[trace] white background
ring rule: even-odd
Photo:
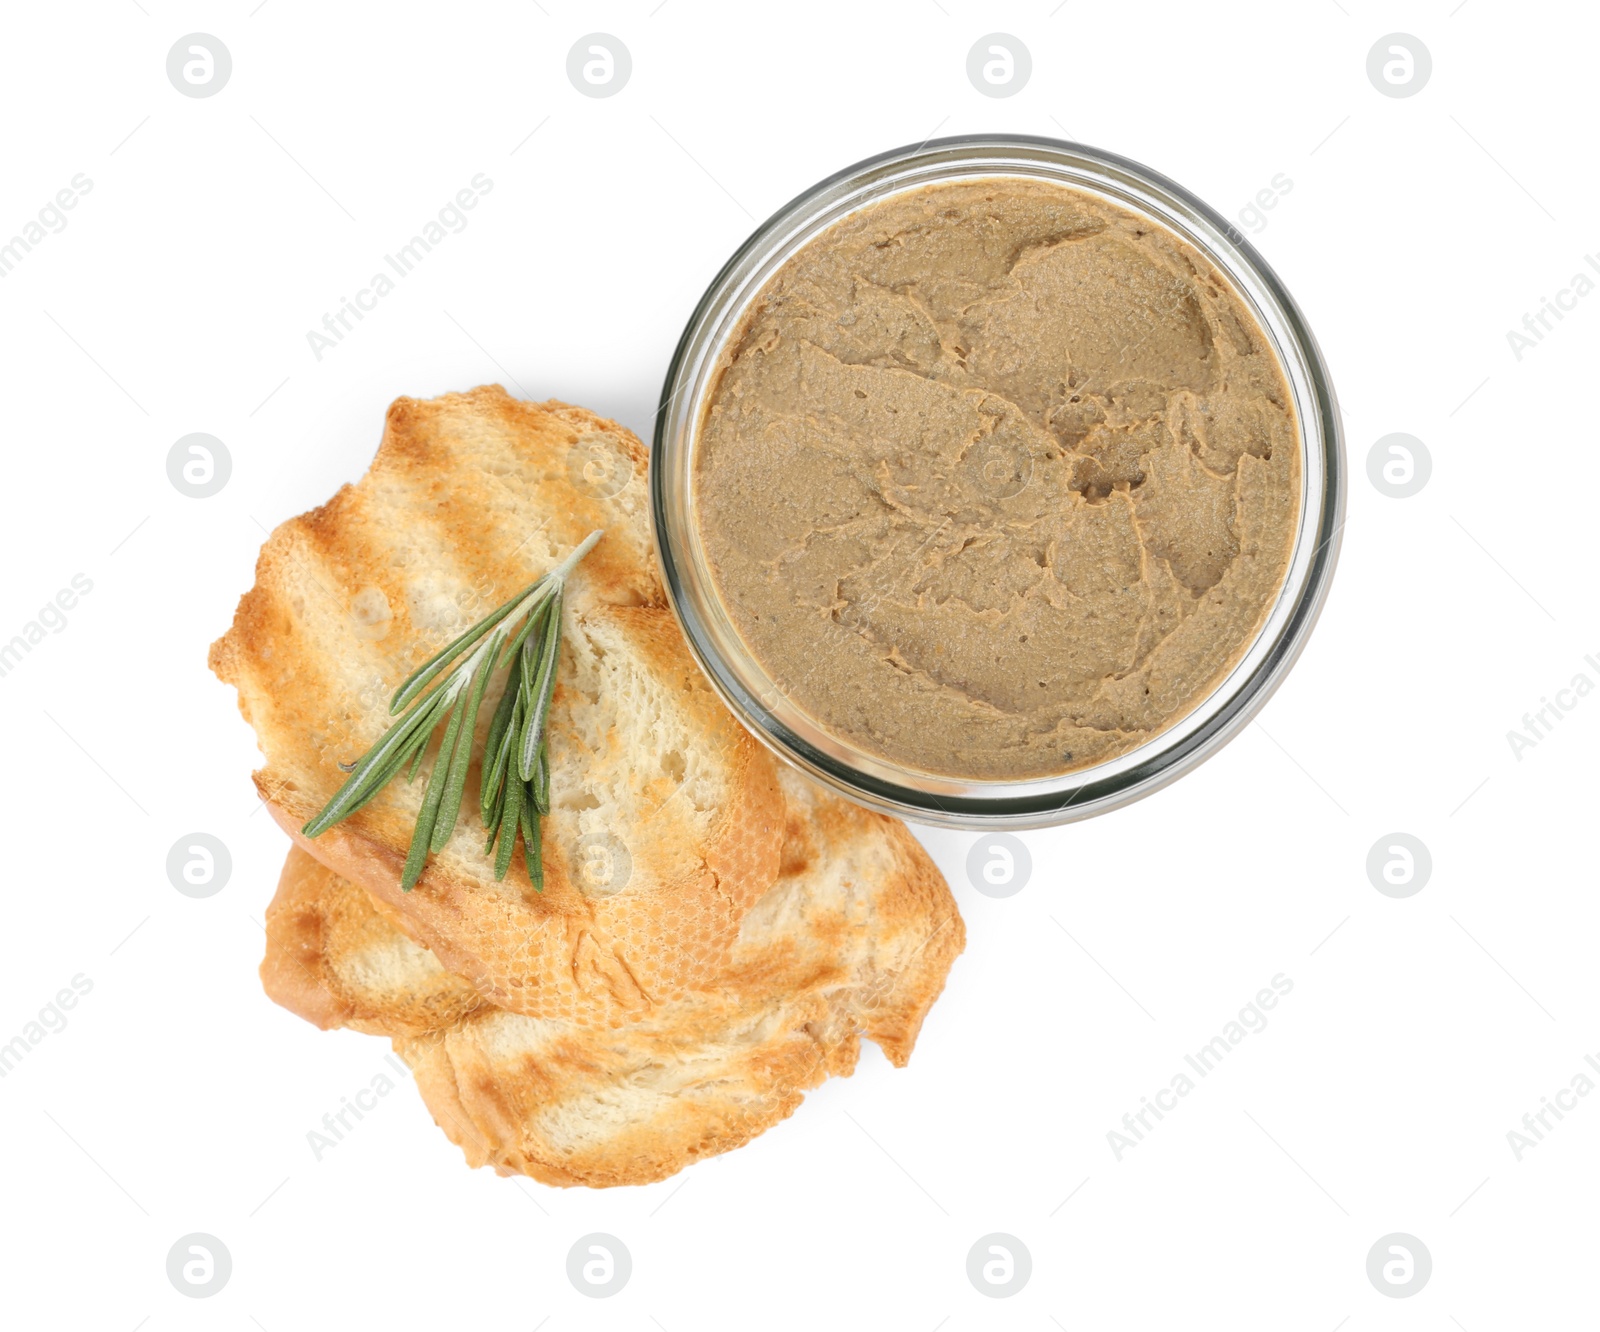
[[[1517,760],[1505,734],[1596,657],[1594,375],[1600,296],[1587,298],[1519,363],[1505,334],[1600,252],[1593,127],[1598,24],[1591,7],[1489,0],[1098,3],[543,3],[364,4],[87,0],[8,7],[0,53],[0,239],[17,231],[78,172],[93,190],[0,284],[0,356],[7,393],[0,641],[81,572],[94,588],[0,685],[7,837],[0,1042],[11,1039],[77,974],[94,988],[0,1083],[0,1319],[12,1327],[302,1329],[479,1324],[504,1328],[1045,1328],[1497,1329],[1592,1325],[1600,1094],[1586,1098],[1518,1161],[1506,1136],[1600,1052],[1593,755],[1600,694]],[[500,381],[519,394],[578,401],[646,435],[669,354],[700,291],[755,222],[823,175],[887,147],[988,128],[1070,137],[1145,161],[1233,216],[1280,172],[1294,182],[1255,240],[1307,312],[1345,405],[1352,481],[1343,554],[1328,607],[1296,671],[1251,728],[1200,770],[1131,809],[1028,837],[1035,871],[1021,894],[995,901],[967,883],[968,834],[926,833],[966,915],[970,940],[905,1072],[875,1052],[755,1144],[648,1189],[567,1192],[467,1169],[406,1082],[318,1162],[305,1134],[385,1066],[383,1041],[315,1030],[267,1002],[254,975],[285,842],[253,798],[254,740],[205,666],[269,528],[364,470],[389,401]],[[493,193],[320,363],[305,334],[480,171]],[[1278,972],[1294,982],[1271,1019],[1119,1162],[1106,1137]],[[1010,1300],[985,1299],[966,1279],[967,1249],[990,1231],[1018,1236],[1033,1253],[1032,1281]],[[164,871],[169,847],[194,830],[221,837],[234,857],[227,888],[205,901],[179,896]],[[565,1277],[567,1248],[591,1230],[622,1238],[635,1266],[621,1295],[589,1301]],[[1387,499],[1366,480],[1367,450],[1392,430],[1425,440],[1435,471],[1414,499]],[[1432,849],[1433,878],[1409,900],[1380,896],[1366,877],[1368,848],[1399,829]],[[193,1230],[224,1240],[234,1275],[218,1296],[189,1300],[166,1279],[167,1249]],[[1428,44],[1434,75],[1414,98],[1380,97],[1364,71],[1369,47],[1396,30]],[[167,450],[195,430],[224,440],[234,474],[214,499],[186,499],[166,479]],[[227,43],[234,72],[216,97],[183,98],[165,77],[167,49],[195,30]],[[1034,73],[1015,97],[986,99],[966,79],[967,50],[995,29],[1027,43]],[[628,45],[634,73],[614,98],[580,97],[564,74],[571,44],[597,30]],[[1435,1268],[1420,1295],[1388,1299],[1365,1276],[1368,1248],[1395,1230],[1423,1239]]]

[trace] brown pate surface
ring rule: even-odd
[[[1205,257],[1160,223],[1064,185],[1018,177],[943,183],[889,197],[832,225],[790,258],[764,287],[724,352],[700,426],[694,482],[698,528],[721,598],[746,646],[783,693],[830,733],[903,767],[970,780],[1015,780],[1079,770],[1135,749],[1196,708],[1246,652],[1273,604],[1289,564],[1300,506],[1301,456],[1290,393],[1275,353],[1249,307]]]

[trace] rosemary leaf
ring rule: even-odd
[[[410,745],[420,730],[426,736],[437,724],[441,715],[441,705],[447,702],[448,685],[443,685],[403,719],[387,729],[376,745],[363,756],[321,813],[303,827],[302,833],[309,838],[314,838],[350,814],[391,779],[412,753]]]
[[[503,785],[493,805],[490,818],[485,822],[489,830],[483,851],[486,856],[493,850],[501,830],[501,824],[507,792],[507,787]]]
[[[503,666],[510,662],[529,636],[542,622],[542,616],[548,603],[548,598],[555,585],[548,582],[541,586],[540,595],[533,603],[533,610],[503,654],[499,664]]]
[[[465,695],[466,703],[453,752],[448,757],[448,769],[446,785],[430,841],[430,850],[437,853],[448,841],[456,825],[469,768],[478,712],[500,647],[506,636],[504,629],[497,629],[490,637],[486,651],[476,667],[473,683]],[[444,763],[447,757],[442,749],[436,762]]]
[[[499,829],[499,842],[494,867],[496,880],[503,880],[508,872],[516,843],[520,809],[525,794],[521,783],[507,781],[505,789],[505,796]]]
[[[539,639],[530,638],[525,640],[522,648],[518,655],[517,680],[524,723],[533,704],[535,677],[537,669]],[[547,607],[538,612],[543,623],[543,617],[549,612]]]
[[[529,640],[530,644],[538,642],[540,646],[540,657],[535,679],[531,686],[532,697],[520,742],[519,773],[524,782],[532,777],[553,693],[561,633],[562,590],[558,589],[552,595],[547,613],[547,624],[536,637]]]
[[[426,735],[421,743],[416,745],[406,776],[407,783],[412,784],[420,768],[427,746]]]
[[[485,856],[493,849],[500,834],[506,801],[511,783],[504,780],[506,764],[509,754],[508,742],[503,740],[499,780],[493,793],[483,803],[483,822],[488,831],[488,837],[485,844]],[[515,695],[515,684],[508,686],[508,691]]]
[[[536,767],[529,788],[534,807],[538,815],[548,815],[550,811],[550,800],[548,749],[547,743],[541,743]]]
[[[380,791],[385,784],[404,767],[409,759],[409,768],[406,773],[407,784],[413,782],[426,754],[431,736],[443,714],[442,710],[437,713],[434,725],[421,727],[413,737],[409,739],[395,757],[391,774],[381,783],[376,784],[370,794],[363,798],[363,805]],[[445,700],[442,693],[439,697],[440,704]]]
[[[480,770],[480,806],[485,826],[498,825],[500,805],[496,802],[503,795],[515,737],[520,728],[521,708],[521,694],[518,682],[514,679],[508,681],[498,712],[506,707],[506,699],[510,700],[509,717],[495,744],[486,750],[486,761]]]
[[[392,698],[390,708],[391,714],[398,713],[442,670],[514,611],[549,578],[548,574],[518,593],[441,650],[413,672]]]
[[[370,786],[341,817],[348,818],[374,800],[403,768],[409,757],[412,770],[406,775],[409,783],[426,754],[432,736],[437,725],[422,727],[408,744],[408,752],[403,752],[395,756],[386,772],[373,772]]]
[[[515,676],[508,678],[506,687],[492,717],[485,744],[485,761],[482,772],[482,780],[486,782],[490,767],[497,757],[501,742],[511,721],[517,693]]]
[[[520,819],[524,843],[524,859],[530,883],[537,892],[543,892],[543,876],[540,813],[536,807],[531,784],[526,787],[526,794],[521,804]]]
[[[438,754],[435,758],[402,873],[401,886],[403,892],[410,892],[420,876],[429,853],[431,838],[446,784],[450,758],[460,731],[460,724],[466,700],[461,696],[453,707]]]

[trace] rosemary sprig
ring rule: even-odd
[[[432,735],[442,723],[445,729],[430,772],[402,874],[401,889],[409,892],[420,877],[428,856],[446,845],[456,826],[470,765],[477,718],[491,674],[513,664],[491,720],[480,770],[479,813],[488,834],[484,855],[493,852],[496,879],[506,877],[520,830],[529,880],[539,892],[543,887],[540,819],[549,812],[548,714],[559,656],[561,617],[566,579],[604,533],[595,530],[555,568],[507,601],[423,664],[398,689],[391,702],[391,716],[414,704],[353,766],[339,765],[349,776],[321,812],[303,827],[303,835],[313,839],[367,804],[408,765],[407,782],[415,779]]]

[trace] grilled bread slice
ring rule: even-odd
[[[530,1017],[606,1025],[638,1015],[721,973],[746,912],[777,877],[784,811],[774,760],[740,729],[696,668],[663,601],[646,522],[645,448],[622,427],[564,403],[529,404],[490,386],[425,402],[401,398],[391,406],[378,455],[361,481],[271,533],[230,631],[212,647],[212,669],[234,686],[267,760],[254,779],[275,818],[318,860],[367,890],[446,966],[499,1007]],[[344,779],[338,765],[365,753],[389,724],[388,698],[406,676],[445,643],[546,571],[596,527],[607,533],[568,581],[558,682],[550,713],[552,811],[544,823],[544,890],[533,891],[519,856],[506,880],[495,881],[474,813],[475,769],[458,827],[409,894],[399,891],[400,872],[425,784],[394,780],[374,802],[310,843],[298,834]],[[478,753],[493,708],[480,711]]]
[[[705,988],[686,992],[623,1029],[606,1030],[479,1006],[449,1022],[437,996],[449,977],[367,903],[363,929],[348,920],[363,913],[359,893],[292,853],[269,922],[269,948],[262,974],[274,999],[320,1025],[341,1007],[352,1015],[333,1022],[393,1034],[434,1117],[470,1162],[554,1184],[599,1186],[644,1183],[666,1177],[702,1157],[735,1148],[793,1112],[807,1089],[854,1068],[863,1034],[901,1067],[964,939],[964,926],[940,873],[902,824],[831,797],[807,779],[784,768],[780,777],[787,803],[782,865],[773,886],[745,916],[725,972]],[[309,908],[348,922],[318,935],[320,949],[306,949],[301,931],[273,926]]]

